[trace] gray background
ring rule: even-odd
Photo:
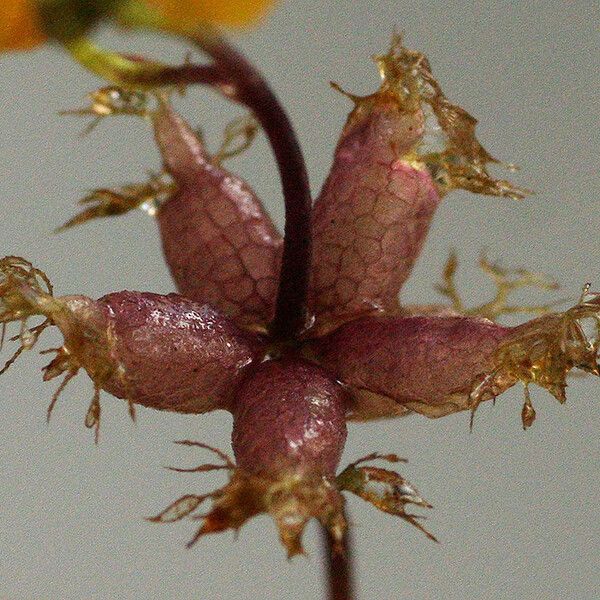
[[[600,286],[598,262],[600,218],[597,190],[598,11],[595,2],[438,2],[289,0],[261,28],[236,40],[264,70],[292,115],[305,149],[315,191],[321,183],[350,103],[326,85],[332,78],[354,93],[369,93],[378,83],[369,55],[386,49],[393,25],[406,32],[406,44],[426,52],[448,96],[480,117],[479,137],[492,153],[523,168],[515,179],[538,193],[522,203],[454,192],[439,210],[427,247],[404,297],[413,301],[430,300],[450,245],[456,247],[462,260],[461,287],[474,304],[492,291],[473,265],[482,247],[505,263],[551,272],[564,286],[564,295],[574,299],[585,280]],[[55,385],[41,383],[39,368],[45,361],[32,351],[0,380],[0,597],[10,599],[229,598],[320,598],[323,592],[317,528],[306,531],[307,558],[287,562],[269,519],[261,516],[244,527],[237,542],[228,534],[203,539],[191,552],[184,549],[193,524],[158,526],[142,521],[181,494],[212,489],[218,478],[179,475],[160,469],[164,465],[198,464],[201,456],[171,444],[172,439],[193,438],[227,449],[231,417],[221,412],[194,419],[140,409],[138,425],[129,423],[125,404],[103,395],[103,435],[97,448],[82,423],[92,385],[83,375],[67,390],[48,428],[44,412]],[[600,597],[600,544],[599,469],[600,381],[574,378],[564,408],[538,388],[533,395],[539,421],[525,434],[520,427],[521,390],[513,389],[492,406],[481,407],[474,433],[469,435],[467,413],[435,421],[419,417],[351,427],[343,463],[372,451],[396,451],[412,461],[401,470],[435,506],[427,524],[443,542],[435,546],[410,527],[352,498],[349,503],[355,526],[357,584],[360,598],[534,599],[591,600]],[[75,200],[90,188],[132,181],[160,163],[143,123],[114,119],[83,140],[77,137],[85,123],[57,116],[57,110],[77,106],[97,82],[57,51],[45,50],[36,54],[0,57],[1,206],[0,253],[24,255],[48,272],[59,294],[82,293],[95,297],[117,289],[172,291],[153,222],[142,213],[96,223],[54,237],[52,229],[73,214]],[[258,189],[280,224],[283,218],[279,187],[264,139],[233,165]],[[207,126],[211,140],[219,140],[220,128],[233,113],[214,94],[193,90],[180,105],[194,123]],[[160,41],[102,33],[102,40],[122,49],[138,50],[177,62],[183,57],[183,48]],[[47,335],[41,347],[56,345],[59,336]]]

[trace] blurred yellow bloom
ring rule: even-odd
[[[207,23],[218,26],[241,27],[245,26],[260,19],[276,0],[145,0],[147,4],[157,9],[170,21],[177,24],[192,27],[203,23]]]
[[[30,49],[45,41],[46,37],[42,30],[37,17],[37,13],[34,0],[0,0],[0,50],[25,50]]]
[[[172,25],[178,29],[195,27],[204,23],[217,26],[234,27],[243,27],[260,19],[276,0],[143,0],[149,7],[157,11]],[[40,24],[35,0],[0,0],[0,50],[25,50],[30,49],[44,42],[47,38]],[[123,0],[124,5],[128,0]]]

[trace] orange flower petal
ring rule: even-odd
[[[28,50],[40,44],[45,41],[46,37],[39,24],[35,6],[33,0],[0,0],[0,51],[5,50]]]
[[[277,0],[145,0],[148,4],[159,10],[172,22],[192,26],[204,23],[229,27],[242,27],[250,24],[260,19]]]

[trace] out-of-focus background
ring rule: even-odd
[[[479,139],[495,156],[523,167],[513,179],[537,192],[523,203],[456,192],[447,198],[437,215],[426,249],[405,294],[406,301],[431,301],[450,247],[455,247],[461,260],[460,287],[474,305],[493,292],[474,264],[482,248],[506,264],[549,272],[564,286],[558,296],[574,301],[586,280],[600,288],[600,205],[598,201],[598,7],[591,1],[518,3],[379,0],[288,0],[260,28],[235,40],[263,69],[289,111],[303,143],[315,193],[327,173],[336,140],[350,106],[348,100],[328,87],[332,79],[353,93],[371,93],[379,83],[370,55],[386,50],[393,27],[405,32],[406,45],[425,51],[448,96],[480,118]],[[180,495],[212,490],[219,477],[175,474],[162,466],[199,464],[203,457],[171,443],[188,437],[229,449],[230,415],[219,413],[193,418],[139,409],[137,426],[129,421],[125,404],[104,394],[101,440],[97,447],[82,421],[93,389],[84,374],[66,390],[48,427],[44,415],[55,384],[42,384],[39,370],[45,359],[31,351],[0,379],[0,598],[9,599],[304,599],[323,597],[320,546],[316,526],[306,532],[307,557],[287,562],[271,520],[261,516],[245,526],[236,542],[230,533],[203,539],[190,551],[183,547],[194,531],[190,521],[164,527],[143,521]],[[565,407],[539,388],[532,393],[539,420],[525,433],[520,426],[522,391],[518,386],[478,412],[474,432],[470,435],[467,413],[434,420],[418,417],[351,426],[343,464],[373,451],[396,452],[411,459],[401,470],[435,506],[426,524],[442,541],[436,546],[411,527],[353,498],[349,502],[354,531],[358,593],[361,599],[501,599],[590,600],[600,597],[600,380],[573,378]],[[174,289],[161,256],[155,223],[142,212],[92,223],[55,236],[51,230],[74,214],[76,200],[92,188],[135,181],[160,164],[146,124],[128,119],[107,120],[86,138],[79,137],[84,121],[58,116],[58,110],[83,106],[85,94],[101,84],[58,51],[47,49],[33,53],[0,57],[0,254],[22,254],[49,274],[58,294],[81,293],[94,297],[122,289],[168,292]],[[278,180],[266,142],[261,138],[249,152],[229,163],[257,188],[280,225],[283,212]],[[212,93],[194,89],[178,104],[195,125],[204,127],[211,143],[218,143],[222,128],[237,112]],[[100,40],[116,48],[181,62],[186,49],[168,41],[100,32]],[[530,301],[548,300],[548,295],[533,292],[522,297]],[[56,345],[60,337],[47,334],[40,347]]]

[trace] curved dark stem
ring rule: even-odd
[[[191,83],[208,85],[218,89],[226,96],[233,96],[233,90],[229,78],[219,69],[213,65],[203,65],[190,63],[179,66],[166,67],[160,71],[160,82],[166,82],[170,85],[188,85]],[[149,85],[156,84],[156,74],[149,73],[147,77],[136,75],[134,79],[136,85]]]
[[[295,338],[305,327],[307,318],[307,300],[311,251],[311,201],[308,177],[304,159],[296,135],[289,119],[276,96],[258,70],[239,52],[221,37],[215,34],[202,34],[193,40],[215,61],[216,66],[227,76],[234,88],[232,97],[250,108],[263,128],[271,144],[279,170],[285,203],[285,234],[283,254],[275,316],[271,328],[272,335],[278,339],[286,340]]]
[[[324,527],[323,530],[324,547],[326,566],[326,575],[328,582],[329,600],[352,600],[354,597],[353,591],[352,570],[351,542],[348,527],[346,530],[341,545],[334,540],[328,529]]]

